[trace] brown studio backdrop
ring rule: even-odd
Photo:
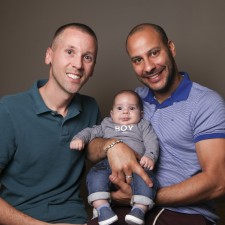
[[[163,0],[156,1],[148,0],[135,1],[131,0],[98,0],[94,1],[86,0],[41,0],[37,1],[23,0],[0,0],[0,25],[1,29],[0,42],[1,46],[0,57],[0,96],[21,91],[30,87],[35,80],[48,77],[48,67],[44,63],[45,52],[50,43],[54,31],[62,24],[72,22],[79,22],[89,24],[95,31],[99,40],[99,52],[94,75],[80,92],[95,97],[99,104],[103,116],[107,116],[110,109],[112,96],[119,90],[127,88],[133,89],[140,84],[136,78],[125,50],[125,40],[128,33],[133,26],[139,23],[146,22],[156,23],[164,27],[168,35],[175,43],[177,51],[176,59],[180,70],[189,72],[192,79],[217,91],[225,98],[225,90],[224,86],[225,80],[224,72],[225,34],[225,2],[221,0],[191,0],[187,1],[173,0],[169,1]],[[225,211],[223,204],[224,200],[221,200],[222,206],[220,210],[222,215]]]
[[[177,49],[177,60],[180,70],[188,71],[192,79],[216,90],[225,97],[224,81],[225,41],[225,4],[224,0],[216,1],[207,0],[189,1],[174,0],[170,1],[163,0],[155,1],[148,0],[133,1],[135,0],[112,1],[98,0],[94,1],[82,0],[45,0],[35,1],[23,0],[19,1],[13,0],[1,0],[0,7],[0,22],[1,30],[0,41],[1,45],[0,58],[0,96],[11,93],[15,93],[30,87],[36,79],[48,77],[48,67],[44,63],[44,58],[46,49],[50,43],[53,33],[57,27],[65,23],[76,21],[88,24],[96,31],[99,41],[99,52],[94,75],[81,92],[95,97],[99,103],[104,116],[107,115],[110,108],[111,98],[116,91],[126,88],[134,88],[140,84],[136,79],[125,50],[125,40],[128,33],[133,26],[142,22],[151,22],[159,24],[163,26],[167,32],[169,37],[174,41]]]

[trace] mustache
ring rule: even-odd
[[[159,67],[161,68],[154,68],[149,71],[146,71],[145,76],[153,76],[157,74],[162,72],[166,67],[164,66]]]

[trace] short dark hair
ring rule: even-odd
[[[138,101],[138,105],[141,111],[143,111],[143,102],[141,98],[138,94],[139,93],[134,92],[136,91],[130,90],[122,90],[118,92],[114,95],[113,100],[112,108],[114,106],[115,102],[115,98],[119,95],[124,93],[128,93],[131,94],[136,97]]]
[[[153,28],[160,36],[163,43],[166,45],[168,44],[168,39],[167,35],[165,31],[161,26],[151,23],[143,23],[139,24],[132,28],[132,29],[129,33],[126,40],[126,45],[127,47],[127,42],[129,37],[133,35],[133,34],[146,28],[147,27]]]
[[[55,32],[53,37],[52,44],[51,44],[52,46],[54,42],[57,38],[65,29],[70,28],[75,28],[83,32],[88,34],[94,38],[96,42],[96,50],[98,47],[98,40],[96,35],[94,31],[88,26],[84,24],[80,23],[67,23],[69,24],[65,24],[59,27]]]

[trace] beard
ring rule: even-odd
[[[170,67],[167,67],[168,69],[168,74],[165,79],[164,84],[159,87],[151,87],[151,86],[148,82],[143,79],[139,77],[138,76],[139,81],[149,88],[151,90],[156,94],[163,95],[168,93],[172,88],[174,84],[174,80],[176,79],[177,73],[177,69],[175,61],[170,51],[168,51],[169,61],[168,59]],[[152,71],[148,73],[154,73],[154,71]],[[165,67],[164,65],[164,69],[166,69],[166,65]]]
[[[176,66],[174,58],[172,58],[174,57],[170,58],[171,64],[171,68],[169,69],[169,73],[167,77],[166,78],[165,85],[157,90],[158,89],[154,90],[153,91],[160,94],[164,94],[169,92],[173,86],[175,78],[176,78]]]

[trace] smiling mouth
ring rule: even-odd
[[[156,74],[145,76],[145,78],[149,78],[153,79],[157,78],[160,74],[158,73]]]
[[[155,70],[148,73],[143,76],[145,78],[152,78],[152,79],[156,78],[163,72],[166,67],[162,67],[160,68]]]
[[[81,77],[81,75],[76,75],[71,73],[67,73],[67,76],[75,80],[82,78]]]

